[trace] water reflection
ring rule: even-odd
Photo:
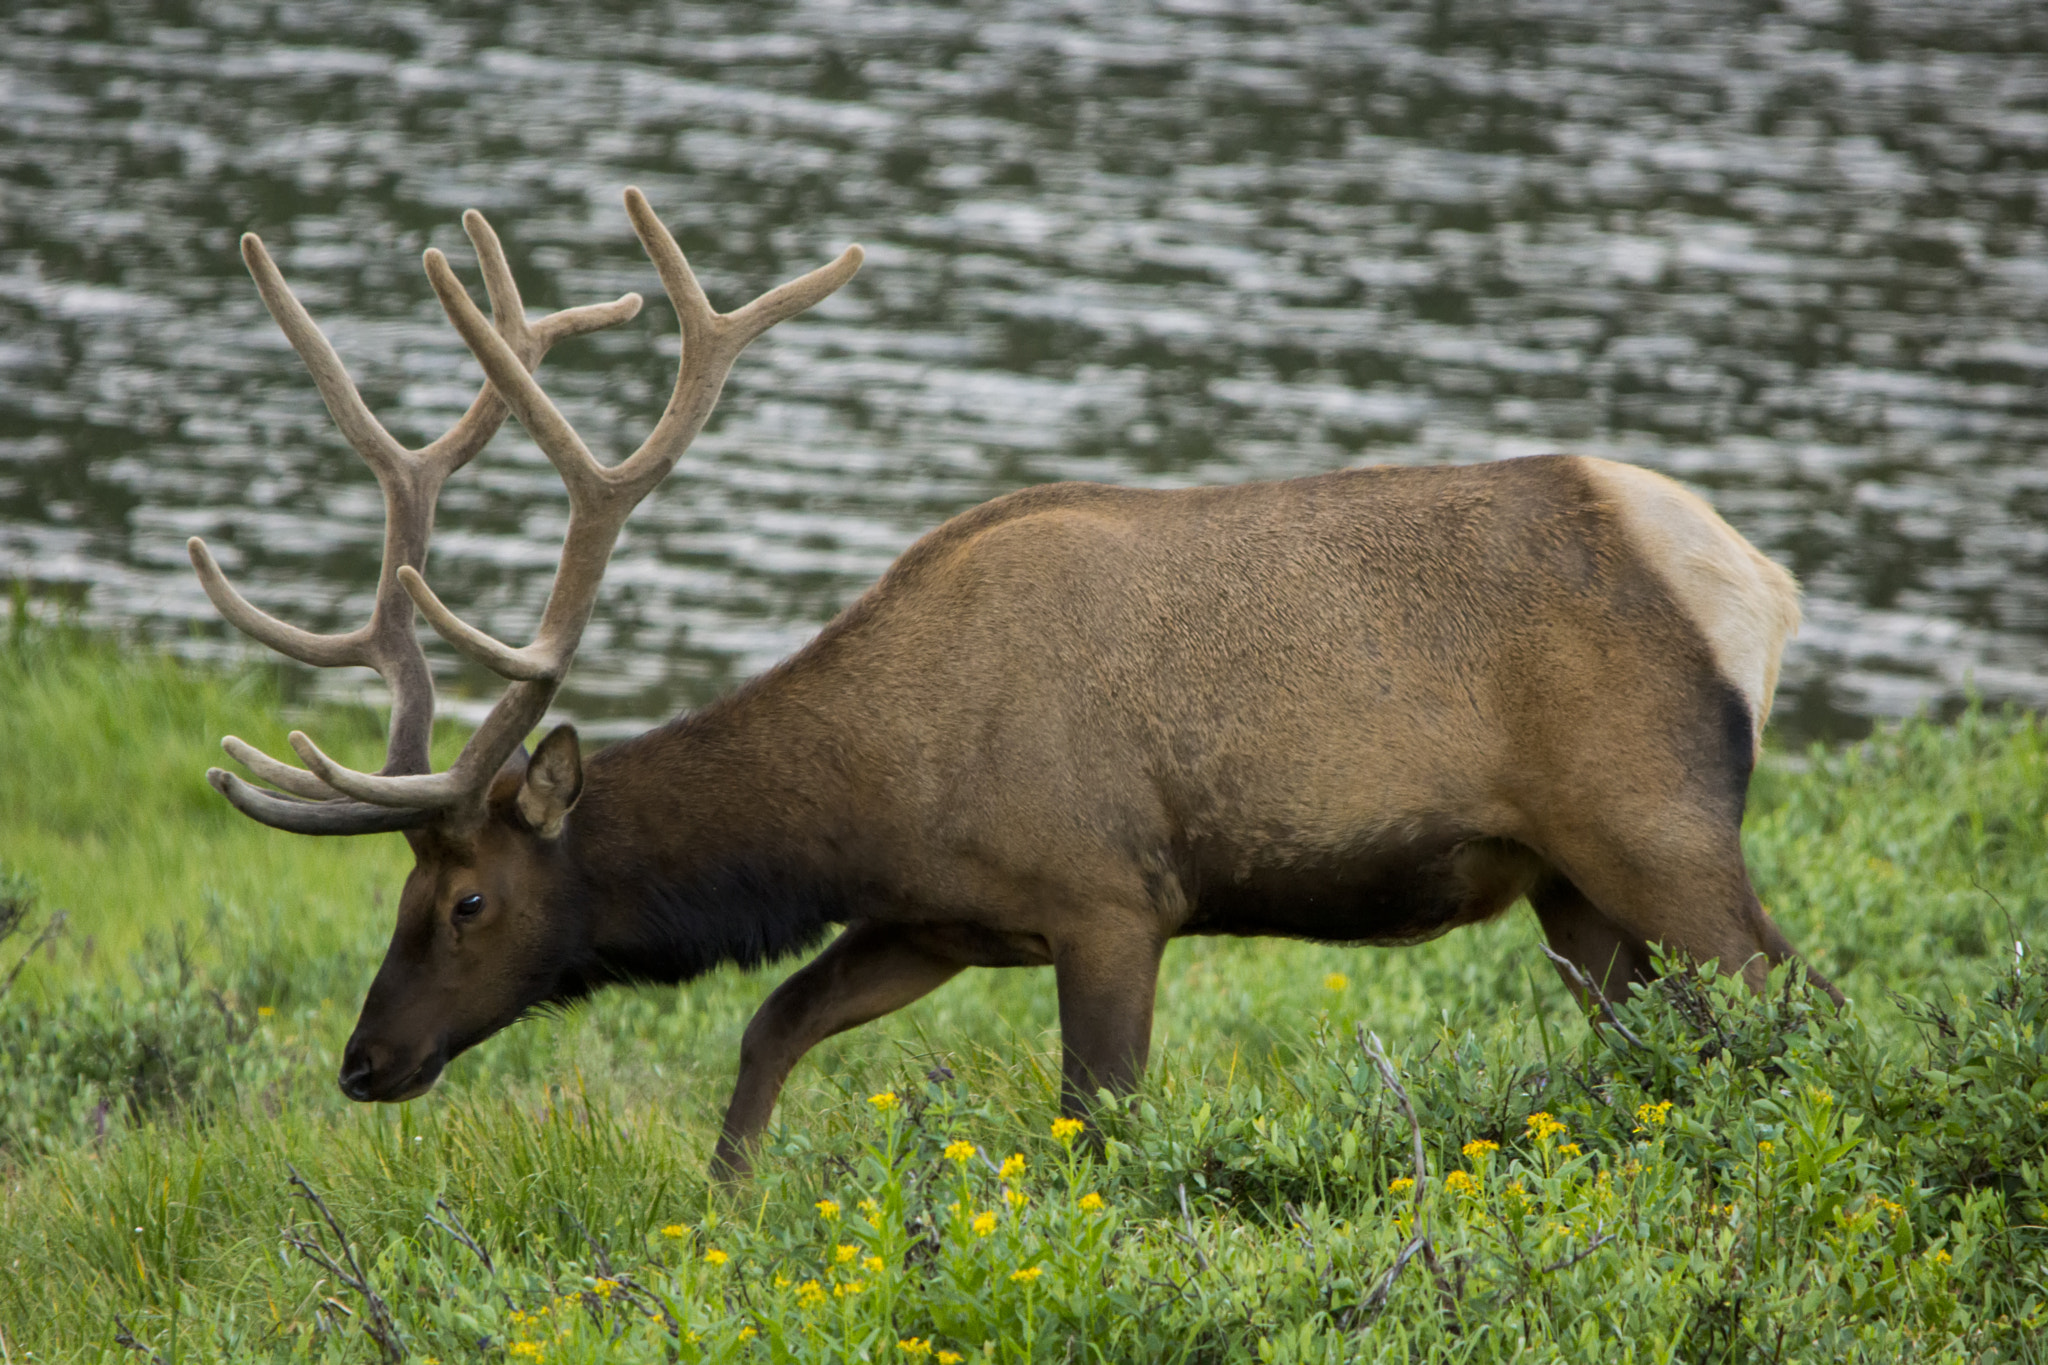
[[[2048,291],[2048,15],[2029,3],[1473,4],[1108,3],[477,6],[113,2],[0,16],[0,570],[80,591],[93,618],[145,623],[197,653],[232,648],[184,563],[183,538],[204,533],[247,592],[281,616],[328,629],[366,612],[380,534],[377,495],[241,273],[233,238],[258,229],[396,434],[421,441],[454,420],[477,379],[415,265],[429,243],[467,263],[459,210],[491,213],[535,310],[657,288],[617,201],[636,182],[673,226],[715,301],[731,303],[863,241],[870,264],[850,289],[743,358],[710,429],[627,531],[564,706],[614,730],[701,700],[797,646],[924,528],[992,494],[1051,477],[1155,484],[1281,476],[1367,461],[1469,460],[1563,448],[1635,460],[1685,476],[1808,584],[1810,624],[1788,669],[1782,722],[1809,735],[1981,691],[2048,705]],[[522,639],[544,599],[564,502],[546,461],[512,429],[445,495],[432,579],[473,620]],[[626,329],[560,347],[544,378],[594,447],[616,458],[652,424],[673,371],[673,319],[658,305]],[[491,686],[445,658],[457,702]]]

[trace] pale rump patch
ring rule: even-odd
[[[1799,588],[1791,574],[1763,555],[1723,521],[1703,499],[1667,477],[1645,469],[1591,457],[1578,457],[1582,469],[1620,516],[1639,553],[1660,574],[1670,592],[1704,637],[1719,671],[1749,701],[1758,743],[1776,689],[1783,646],[1800,624]]]

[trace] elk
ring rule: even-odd
[[[478,213],[465,215],[493,312],[488,322],[438,250],[425,252],[426,275],[487,381],[457,425],[416,452],[387,435],[253,234],[242,247],[263,298],[387,498],[384,561],[370,622],[346,635],[314,635],[267,616],[234,591],[200,539],[188,547],[206,592],[231,624],[306,664],[373,667],[394,693],[385,766],[374,775],[344,767],[294,731],[299,768],[228,737],[222,746],[266,787],[214,768],[208,780],[236,808],[268,826],[312,835],[402,831],[415,852],[390,945],[344,1054],[338,1084],[354,1100],[403,1101],[428,1091],[451,1059],[531,1011],[619,981],[685,982],[725,963],[754,966],[836,938],[770,994],[748,1026],[713,1168],[738,1177],[792,1067],[817,1042],[911,1003],[969,967],[1052,966],[1063,1046],[1062,1110],[1084,1117],[1100,1091],[1127,1092],[1143,1075],[1162,949],[1177,935],[1279,935],[1356,944],[1418,941],[1529,902],[1581,997],[1652,980],[1661,949],[1762,985],[1768,965],[1795,955],[1752,891],[1738,839],[1747,786],[1798,605],[1796,584],[1686,489],[1652,472],[1595,459],[1552,455],[1464,467],[1362,468],[1279,482],[1161,491],[1072,483],[1031,487],[962,513],[923,537],[805,648],[709,706],[586,757],[567,724],[524,751],[568,670],[620,527],[700,430],[740,349],[849,280],[861,249],[725,315],[713,312],[674,240],[635,189],[625,207],[680,319],[683,355],[668,405],[641,447],[613,466],[597,461],[530,374],[552,342],[632,318],[638,295],[527,321],[500,244]],[[436,492],[495,432],[509,408],[561,474],[572,509],[558,570],[531,644],[512,648],[453,615],[423,578]],[[504,692],[447,772],[427,762],[434,685],[412,621],[415,607],[450,646],[506,680]]]

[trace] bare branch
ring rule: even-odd
[[[1645,1046],[1642,1039],[1621,1022],[1607,996],[1576,964],[1552,950],[1547,944],[1539,945],[1544,955],[1552,961],[1567,980],[1584,998],[1594,1002],[1603,1023],[1633,1046]]]
[[[289,1182],[298,1194],[315,1208],[332,1235],[341,1255],[339,1260],[329,1254],[316,1238],[308,1239],[289,1227],[282,1232],[285,1242],[363,1298],[368,1316],[363,1326],[390,1365],[401,1365],[405,1356],[404,1345],[386,1302],[373,1286],[357,1258],[353,1246],[323,1199],[295,1168],[288,1164]]]

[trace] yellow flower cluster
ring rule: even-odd
[[[884,1091],[870,1096],[868,1102],[879,1111],[886,1112],[896,1109],[899,1104],[899,1098],[894,1092]]]
[[[714,1266],[724,1266],[728,1261],[730,1256],[724,1251],[717,1248],[708,1248],[705,1253],[703,1259],[705,1263]]]
[[[1476,1194],[1480,1187],[1479,1178],[1463,1170],[1454,1170],[1445,1175],[1445,1187],[1455,1193]]]
[[[820,1216],[827,1221],[833,1221],[839,1218],[841,1211],[840,1205],[830,1198],[817,1201],[815,1207]]]
[[[1091,1192],[1082,1196],[1078,1202],[1078,1206],[1083,1210],[1093,1212],[1101,1209],[1105,1206],[1104,1201],[1098,1192]]]
[[[818,1280],[807,1280],[796,1286],[795,1296],[799,1308],[810,1308],[823,1304],[827,1294]]]
[[[1081,1119],[1063,1117],[1053,1121],[1050,1134],[1063,1145],[1071,1145],[1072,1141],[1083,1132],[1085,1125]]]
[[[1566,1131],[1565,1125],[1555,1119],[1546,1111],[1539,1111],[1528,1116],[1526,1121],[1530,1136],[1538,1141],[1543,1141]]]
[[[1010,1278],[1013,1282],[1017,1282],[1029,1284],[1036,1281],[1041,1275],[1043,1270],[1043,1266],[1034,1266],[1027,1269],[1022,1269],[1012,1272]]]
[[[834,1286],[832,1293],[835,1298],[844,1298],[857,1296],[863,1292],[867,1286],[865,1282],[860,1280],[849,1280]]]
[[[608,1278],[598,1278],[592,1281],[592,1290],[601,1300],[608,1301],[617,1286],[617,1282]]]
[[[680,1224],[671,1224],[662,1228],[661,1232],[663,1236],[674,1239],[680,1239],[687,1235],[687,1230],[685,1226]]]
[[[1463,1155],[1471,1160],[1477,1161],[1494,1152],[1499,1151],[1499,1144],[1490,1140],[1476,1139],[1465,1144],[1461,1150]]]
[[[976,1235],[985,1237],[993,1233],[997,1224],[997,1215],[992,1211],[983,1213],[973,1218],[971,1226]]]
[[[1663,1126],[1667,1123],[1669,1114],[1674,1102],[1668,1100],[1655,1103],[1644,1102],[1636,1108],[1637,1131],[1644,1131],[1653,1126]]]
[[[1014,1189],[1006,1189],[1004,1193],[1005,1200],[1013,1210],[1022,1210],[1028,1202],[1028,1196],[1022,1192]]]
[[[1026,1166],[1026,1158],[1019,1153],[1006,1158],[999,1168],[999,1178],[1005,1181],[1012,1180],[1024,1173]]]
[[[944,1149],[944,1157],[963,1165],[973,1159],[977,1150],[975,1144],[962,1140],[955,1140]]]
[[[886,1262],[879,1256],[871,1255],[863,1259],[862,1265],[870,1274],[881,1274],[886,1268]]]
[[[840,1264],[847,1264],[852,1262],[858,1254],[859,1249],[856,1245],[848,1244],[838,1244],[835,1248],[835,1263]]]
[[[1388,1187],[1388,1194],[1393,1195],[1399,1195],[1414,1189],[1415,1181],[1410,1177],[1401,1177],[1392,1181]]]
[[[930,1340],[912,1337],[899,1340],[898,1344],[899,1350],[914,1357],[920,1357],[932,1355],[933,1347]]]
[[[1346,989],[1349,984],[1348,976],[1340,972],[1332,972],[1324,978],[1323,984],[1326,989],[1333,992],[1340,992]]]
[[[527,1341],[520,1341],[509,1344],[507,1348],[507,1354],[517,1357],[528,1358],[538,1361],[544,1357],[544,1348],[538,1343]]]

